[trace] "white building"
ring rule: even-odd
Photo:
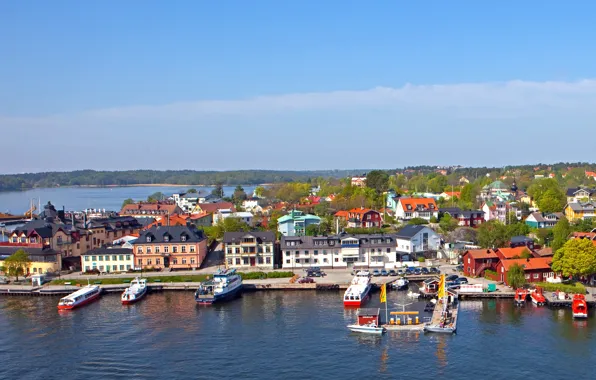
[[[349,268],[356,267],[379,268],[394,268],[396,261],[396,236],[392,234],[358,235],[341,234],[332,236],[283,236],[280,244],[282,268],[289,269],[316,267],[327,268]]]
[[[263,211],[263,207],[259,204],[262,202],[259,198],[253,197],[243,201],[242,206],[245,211],[250,212],[254,214],[257,213],[262,213]]]
[[[401,257],[403,261],[407,261],[411,259],[411,256],[416,256],[425,252],[435,252],[439,250],[441,243],[440,236],[435,231],[428,227],[423,225],[407,225],[398,232],[396,238],[397,250],[397,254]]]
[[[249,225],[252,225],[254,216],[251,212],[234,212],[230,209],[222,209],[217,211],[213,216],[213,224],[215,225],[221,219],[225,219],[229,217],[240,219],[240,220]]]
[[[81,267],[84,272],[87,272],[93,270],[97,270],[102,273],[110,273],[125,272],[134,268],[134,255],[132,249],[122,248],[96,248],[98,249],[93,249],[81,255]]]
[[[185,212],[190,212],[194,209],[200,198],[198,193],[180,193],[178,194],[173,194],[171,198],[172,198],[177,205],[179,207]]]
[[[435,201],[433,198],[402,198],[404,197],[398,199],[395,215],[397,219],[404,220],[409,220],[415,218],[421,218],[429,221],[432,217],[438,218],[439,211]]]
[[[225,253],[226,264],[228,268],[237,268],[256,267],[266,269],[275,269],[275,245],[276,237],[274,232],[268,231],[259,231],[257,232],[225,232],[223,239],[223,249]]]

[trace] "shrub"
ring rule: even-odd
[[[427,260],[423,257],[419,257],[418,260],[419,262],[423,263]]]
[[[270,278],[286,278],[293,277],[294,273],[289,271],[279,272],[264,272],[261,271],[257,272],[237,272],[243,278],[241,279],[245,280],[265,279]]]
[[[557,291],[561,291],[567,293],[573,293],[586,294],[586,289],[584,285],[578,282],[570,284],[558,283],[552,283],[542,282],[540,283],[535,283],[536,286],[542,287],[544,291],[553,292]]]
[[[267,278],[286,278],[293,277],[294,275],[294,273],[290,271],[285,271],[283,272],[268,272],[267,274]]]

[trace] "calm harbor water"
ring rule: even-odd
[[[100,301],[71,312],[57,312],[56,297],[0,297],[0,361],[3,365],[0,377],[8,379],[103,379],[107,378],[174,379],[345,379],[380,378],[426,379],[440,374],[446,379],[593,379],[592,364],[596,350],[596,317],[585,321],[573,321],[570,310],[555,310],[533,307],[515,308],[510,300],[465,301],[461,303],[458,335],[451,336],[393,332],[381,337],[352,334],[344,327],[355,320],[355,310],[343,310],[339,292],[263,292],[248,294],[230,303],[208,307],[196,305],[191,292],[173,292],[153,293],[137,305],[121,306],[118,295],[104,295]],[[404,293],[391,292],[388,296],[389,305],[412,302],[404,299]],[[376,296],[371,305],[378,305]]]
[[[170,186],[161,187],[143,186],[128,187],[92,188],[42,188],[23,191],[0,192],[0,212],[6,212],[16,214],[20,214],[29,209],[32,200],[37,205],[40,199],[42,207],[50,200],[58,208],[64,207],[68,210],[80,211],[89,208],[103,209],[115,211],[119,211],[124,200],[130,197],[136,201],[144,200],[150,195],[156,192],[161,192],[166,195],[170,195],[174,193],[187,191],[190,187],[186,186],[182,187]],[[210,194],[213,187],[195,187],[200,194]],[[231,196],[236,186],[223,188],[225,195]],[[255,186],[242,186],[249,197],[254,190]]]

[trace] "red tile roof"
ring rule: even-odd
[[[231,209],[234,213],[236,210],[234,206],[231,202],[218,202],[216,203],[202,203],[198,204],[198,205],[203,212],[208,213],[214,213],[222,209]]]
[[[470,254],[471,257],[476,260],[477,259],[484,259],[493,258],[497,259],[498,257],[494,250],[490,249],[476,249],[474,250],[470,250],[466,251],[466,254]]]
[[[348,218],[348,211],[342,210],[338,211],[334,214],[335,217],[344,218]]]
[[[452,191],[450,192],[444,192],[447,196],[452,197],[457,197],[459,198],[461,194],[461,192],[457,191]]]
[[[508,248],[498,248],[497,251],[501,253],[505,259],[511,259],[516,256],[522,257],[521,256],[524,251],[529,251],[528,247],[522,246],[522,247]]]
[[[402,204],[403,211],[411,211],[416,210],[417,206],[422,206],[426,212],[432,210],[434,211],[438,211],[436,203],[433,198],[400,198],[398,202]],[[411,208],[407,208],[408,204]],[[430,208],[431,204],[433,207],[432,209]]]
[[[506,271],[508,271],[512,265],[517,264],[524,267],[525,270],[550,269],[550,265],[552,262],[552,258],[548,257],[544,258],[539,258],[519,259],[515,259],[501,260],[501,262]]]
[[[577,239],[580,238],[587,238],[592,240],[596,237],[596,233],[594,232],[574,232],[573,234],[573,238]]]
[[[162,213],[166,213],[173,214],[180,210],[176,204],[172,202],[141,202],[125,205],[120,212],[120,214],[138,214],[144,211],[148,213],[155,211]]]

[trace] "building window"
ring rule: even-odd
[[[151,259],[147,259],[147,265],[151,265],[152,264],[152,260]]]
[[[156,258],[156,265],[160,265],[161,263],[161,262],[160,258]]]
[[[286,251],[285,253],[286,257],[290,256],[290,251]]]
[[[103,261],[103,256],[99,255],[101,256],[98,256],[98,261]]]
[[[99,266],[100,273],[101,272],[105,271],[104,270],[104,266]]]
[[[191,258],[190,261],[191,264],[195,264],[195,258]]]
[[[124,269],[124,265],[120,265],[120,271],[123,271]]]
[[[85,256],[85,261],[89,261],[89,256]]]
[[[314,250],[314,255],[318,255],[318,250]]]
[[[241,263],[241,262],[240,258],[236,258],[235,260],[235,264],[238,265],[242,264]]]
[[[315,264],[318,263],[318,259],[317,258],[313,258],[315,259],[313,260]]]
[[[307,257],[305,260],[305,263],[309,263],[310,261],[309,257],[308,259]]]
[[[113,271],[117,271],[117,265],[113,265],[112,268]]]
[[[146,251],[148,254],[151,253],[151,248],[149,245],[146,250]]]
[[[173,246],[172,249],[172,253],[177,253],[177,249],[178,247],[177,246]]]
[[[143,248],[142,247],[138,247],[137,252],[138,254],[142,254],[143,252]]]
[[[196,246],[192,245],[188,247],[190,247],[190,253],[195,253],[195,247]]]
[[[328,259],[327,258],[323,258],[323,263],[328,263]]]
[[[186,246],[181,246],[181,251],[182,253],[186,253]]]
[[[126,265],[126,269],[129,270],[131,269],[131,265]]]
[[[158,254],[160,253],[160,246],[155,246],[155,253]]]
[[[336,263],[339,262],[339,258],[336,257],[335,260]]]
[[[232,265],[233,264],[233,260],[231,258],[227,260],[228,265]]]
[[[271,264],[271,257],[266,257],[266,258],[265,261],[266,259],[266,264]]]
[[[533,279],[538,279],[539,277],[539,273],[534,273],[533,277],[535,278]]]
[[[248,258],[247,257],[243,257],[245,258],[242,258],[243,262],[243,265],[247,266],[249,261],[248,262]]]
[[[120,255],[119,258],[120,261],[123,261],[124,259],[124,255]]]
[[[258,257],[258,264],[263,264],[264,262],[263,257]]]
[[[168,235],[165,235],[164,237],[164,241],[167,242],[171,241],[170,240]]]
[[[286,262],[286,264],[290,264],[291,262],[291,260],[287,259]]]
[[[112,261],[117,261],[117,256],[115,255],[112,256]]]
[[[109,261],[109,255],[105,255],[105,261]]]
[[[130,260],[130,255],[126,255],[126,259],[127,261]]]
[[[178,262],[177,258],[176,258],[172,259],[172,261],[173,265],[177,265],[178,263]]]
[[[187,262],[186,258],[182,258],[182,264],[186,264]]]
[[[142,266],[142,259],[138,259],[138,265],[141,266]]]
[[[184,242],[186,241],[186,235],[181,235],[181,241]]]
[[[169,253],[169,246],[164,246],[164,253]]]
[[[146,242],[151,242],[152,240],[150,236],[147,236],[146,238]]]

